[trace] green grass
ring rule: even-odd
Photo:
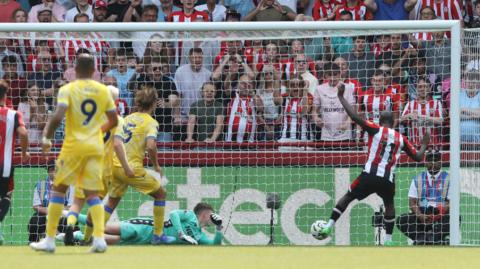
[[[231,246],[215,247],[164,246],[158,247],[151,246],[137,247],[109,247],[107,253],[101,254],[87,254],[88,247],[58,247],[55,254],[36,253],[27,247],[13,247],[5,246],[0,248],[0,268],[20,269],[24,268],[47,269],[60,268],[71,269],[80,268],[84,269],[97,268],[105,269],[110,268],[120,269],[125,268],[131,269],[138,268],[179,268],[183,269],[192,268],[200,269],[205,268],[211,269],[218,268],[232,269],[271,268],[277,269],[286,268],[346,268],[350,269],[365,268],[371,269],[380,268],[404,268],[408,269],[421,268],[439,269],[444,268],[477,268],[480,261],[480,248],[420,247],[402,247],[396,248],[374,247],[235,247]]]

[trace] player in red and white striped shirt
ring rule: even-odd
[[[22,156],[23,161],[28,161],[29,157],[28,148],[28,133],[26,129],[20,113],[10,108],[6,107],[6,94],[8,90],[8,85],[4,80],[0,80],[0,172],[2,173],[0,177],[0,226],[10,207],[12,193],[14,188],[13,167],[13,155],[15,148],[15,143],[17,135],[19,136]],[[0,246],[3,242],[3,237],[0,230]]]
[[[435,144],[442,142],[442,134],[441,126],[443,122],[443,109],[441,101],[433,99],[431,96],[431,90],[429,82],[426,78],[422,77],[417,82],[417,98],[408,102],[404,110],[400,119],[407,127],[409,139],[415,144],[421,144],[421,137],[424,136],[428,129],[432,138],[432,143]]]
[[[332,212],[329,222],[321,229],[320,234],[327,236],[331,235],[333,226],[351,202],[356,199],[361,200],[367,197],[371,194],[375,193],[382,198],[385,208],[384,220],[386,231],[384,245],[393,245],[392,239],[392,235],[395,222],[395,211],[394,202],[395,188],[394,175],[395,167],[400,157],[401,150],[404,150],[406,154],[414,160],[418,162],[422,161],[430,138],[428,131],[423,138],[421,148],[417,151],[407,139],[393,128],[394,120],[393,112],[382,112],[380,116],[380,125],[364,120],[354,109],[344,97],[345,87],[338,87],[338,97],[350,118],[369,134],[367,161],[360,176],[355,179],[351,185],[348,191],[338,202]]]

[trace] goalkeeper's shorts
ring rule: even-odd
[[[110,197],[115,198],[119,198],[123,197],[129,186],[133,187],[138,191],[145,194],[151,194],[157,192],[161,187],[160,182],[155,179],[154,177],[147,173],[143,167],[134,169],[135,177],[131,178],[127,177],[122,167],[113,167],[113,176],[108,193]]]
[[[149,245],[151,242],[153,234],[153,226],[149,225],[141,224],[133,224],[128,222],[122,221],[120,224],[120,237],[121,239],[119,243],[121,245]]]

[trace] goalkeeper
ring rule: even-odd
[[[193,210],[174,210],[169,213],[169,220],[165,221],[164,226],[164,234],[177,239],[169,244],[212,245],[220,245],[222,241],[222,220],[220,216],[214,213],[212,206],[206,203],[198,203]],[[108,245],[147,245],[151,244],[154,228],[153,223],[153,219],[148,217],[138,217],[115,223],[106,225],[105,236]],[[213,239],[209,238],[203,231],[203,228],[210,225],[216,225],[216,231]],[[83,241],[83,234],[79,231],[75,233],[75,240]],[[85,224],[86,220],[85,215],[80,215],[78,219],[78,223]],[[62,236],[56,238],[62,240]]]

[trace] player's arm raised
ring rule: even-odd
[[[344,95],[345,89],[345,85],[341,82],[337,87],[337,95],[341,103],[349,117],[356,123],[361,127],[365,129],[369,128],[366,122],[355,110],[350,104],[348,100],[345,99]]]

